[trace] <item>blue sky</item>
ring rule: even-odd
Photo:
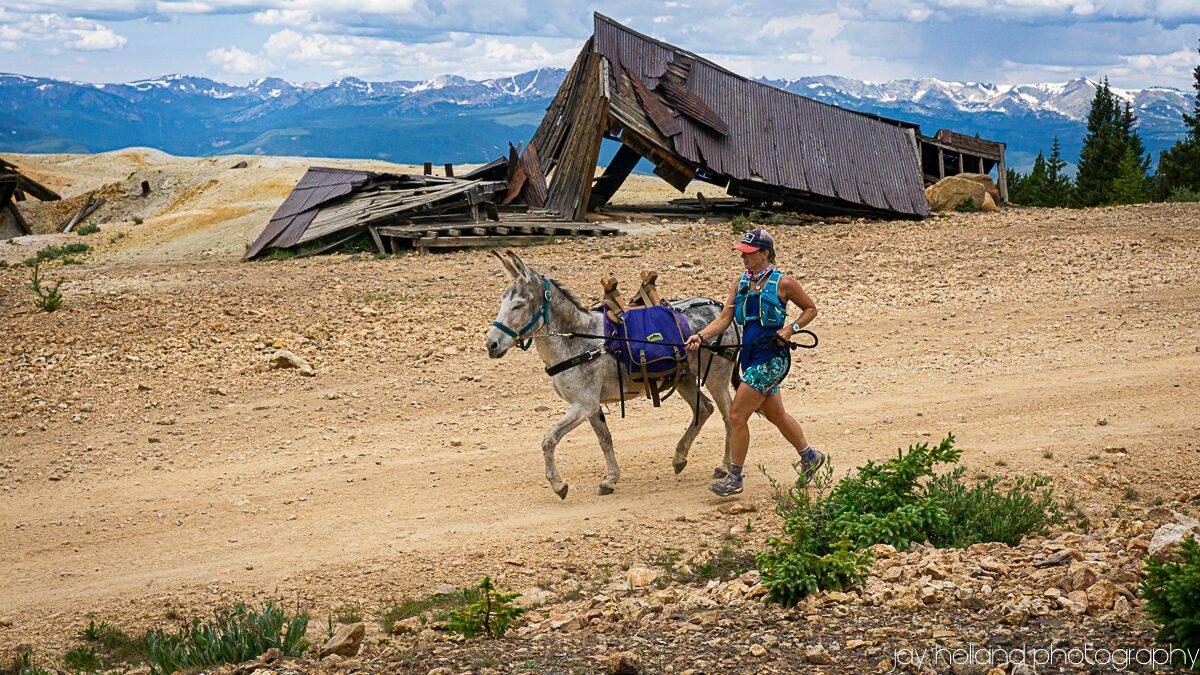
[[[721,2],[710,0],[576,2],[569,0],[21,0],[5,0],[0,7],[0,71],[96,82],[128,81],[168,73],[194,74],[239,83],[270,75],[297,81],[326,81],[347,75],[376,80],[425,79],[446,72],[477,78],[515,73],[541,66],[568,66],[591,29],[591,11],[598,10],[642,31],[688,48],[746,75],[780,77],[827,74],[874,80],[929,76],[949,80],[1019,83],[1108,76],[1115,85],[1132,88],[1158,84],[1190,89],[1200,29],[1200,0],[841,0]]]

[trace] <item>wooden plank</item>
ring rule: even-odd
[[[415,241],[413,246],[435,248],[495,246],[505,246],[539,244],[548,243],[549,236],[533,235],[507,235],[505,236],[476,236],[454,237],[422,238]]]
[[[32,234],[32,230],[21,214],[15,202],[8,200],[5,206],[13,217],[19,228],[27,235]]]
[[[636,166],[641,157],[636,151],[626,145],[622,144],[601,176],[594,184],[588,206],[588,210],[596,210],[609,202]]]
[[[380,235],[376,228],[370,226],[368,229],[379,253],[383,254],[387,253]]]
[[[541,208],[545,206],[548,196],[548,188],[546,180],[546,174],[541,164],[541,160],[536,146],[531,143],[527,146],[520,158],[526,178],[522,195],[529,206],[535,208]]]

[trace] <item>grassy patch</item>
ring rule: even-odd
[[[380,618],[380,624],[385,632],[390,633],[396,622],[413,617],[420,617],[424,620],[445,621],[452,610],[463,608],[479,599],[477,589],[463,589],[455,593],[437,594],[425,598],[415,599],[406,599],[388,604]]]
[[[81,237],[90,235],[99,232],[100,228],[98,224],[87,224],[80,227],[75,230],[76,234]]]
[[[340,624],[353,624],[362,621],[363,615],[361,608],[356,604],[348,604],[341,607],[336,610],[335,615],[336,621]]]
[[[773,601],[790,607],[806,595],[820,590],[842,590],[862,581],[871,559],[864,550],[879,542],[903,550],[912,542],[929,542],[938,547],[963,547],[982,542],[1002,542],[1014,545],[1028,534],[1044,532],[1063,517],[1049,486],[1049,478],[1019,478],[1007,484],[996,476],[970,486],[963,481],[965,469],[956,465],[962,454],[949,434],[937,447],[919,443],[881,463],[871,461],[834,485],[830,464],[807,484],[783,488],[773,478],[777,512],[783,520],[783,533],[768,540],[766,547],[756,555],[756,564]],[[934,467],[945,464],[955,467],[940,476]]]
[[[65,259],[78,254],[87,254],[92,249],[89,245],[85,243],[78,242],[65,244],[61,246],[48,246],[37,252],[34,256],[28,258],[23,262],[27,266],[32,267],[42,262]]]
[[[980,206],[972,198],[968,198],[963,202],[957,205],[954,210],[961,213],[974,213],[980,211]]]

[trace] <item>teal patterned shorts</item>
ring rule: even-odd
[[[749,367],[742,372],[741,377],[744,382],[764,396],[768,398],[776,394],[779,390],[779,386],[786,375],[788,370],[788,361],[790,354],[773,357],[770,361]]]

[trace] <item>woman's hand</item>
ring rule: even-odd
[[[697,333],[688,337],[685,343],[685,349],[688,351],[696,351],[700,348],[702,341],[701,334]]]
[[[777,331],[775,335],[780,346],[790,346],[791,338],[795,333],[789,325],[786,325]]]

